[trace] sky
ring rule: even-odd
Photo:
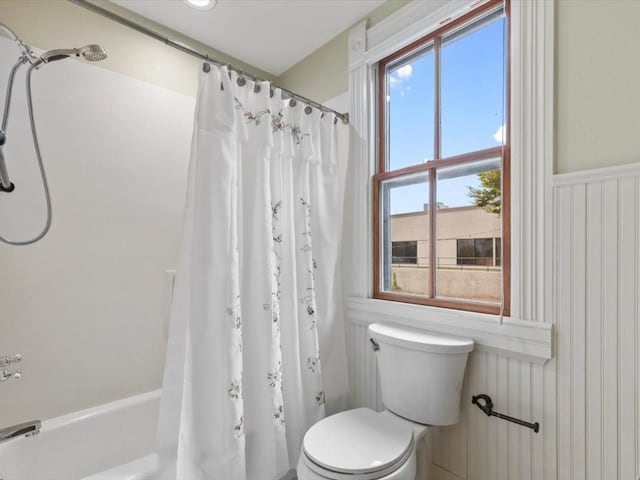
[[[498,18],[470,33],[443,39],[441,55],[441,158],[502,145],[505,118],[504,79],[504,18]],[[388,110],[390,119],[389,146],[389,170],[422,163],[434,158],[434,53],[430,51],[391,68],[389,80]],[[450,207],[471,205],[467,187],[479,187],[477,172],[495,168],[496,162],[484,163],[460,173],[442,172],[442,176],[454,178],[438,178],[437,200]],[[391,188],[390,209],[392,214],[420,211],[428,200],[428,189],[424,175],[416,179],[419,183]]]

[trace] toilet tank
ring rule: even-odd
[[[386,324],[375,323],[368,327],[369,336],[378,346],[376,352],[382,397],[385,408],[398,415],[414,422],[431,425],[451,425],[457,423],[459,418],[462,387],[468,354],[473,348],[474,344],[473,340],[437,334],[426,331]]]

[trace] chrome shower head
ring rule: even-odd
[[[95,44],[80,47],[79,51],[86,61],[93,62],[101,61],[107,58],[107,52],[101,45]]]

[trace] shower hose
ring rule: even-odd
[[[36,129],[33,110],[31,80],[31,74],[36,65],[30,63],[26,73],[26,91],[27,107],[31,131],[37,162],[41,177],[45,196],[47,217],[44,227],[41,232],[31,239],[22,241],[16,241],[7,239],[0,235],[0,241],[10,245],[22,246],[31,244],[36,242],[44,237],[50,229],[52,218],[52,211],[49,187],[41,155]],[[3,150],[6,139],[6,133],[12,97],[13,84],[16,72],[22,66],[29,63],[29,58],[24,54],[12,68],[8,80],[2,124],[0,131],[0,179],[2,179],[2,190],[9,193],[15,189],[14,185],[9,182],[6,170]]]

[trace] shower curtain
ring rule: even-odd
[[[295,468],[306,429],[330,412],[343,410],[347,401],[346,357],[341,305],[339,250],[346,165],[337,161],[337,128],[334,115],[282,100],[278,89],[271,96],[269,83],[238,85],[236,73],[212,66],[201,73],[196,111],[181,256],[175,282],[157,440],[161,466],[159,480],[278,480]]]

